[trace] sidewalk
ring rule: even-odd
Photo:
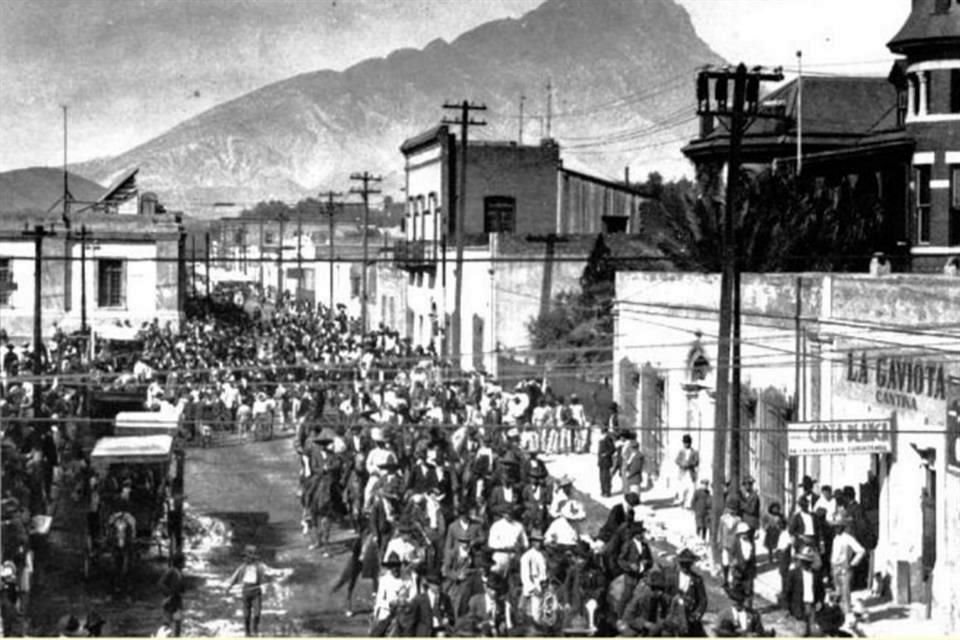
[[[694,519],[690,511],[674,504],[674,492],[660,485],[642,493],[640,506],[645,512],[644,522],[648,530],[648,537],[653,541],[663,543],[678,550],[686,547],[703,559],[697,565],[701,572],[716,577],[719,569],[712,566],[710,548],[695,535]],[[892,601],[878,603],[870,601],[868,592],[855,592],[854,599],[860,596],[865,601],[866,621],[860,626],[867,636],[944,636],[945,624],[934,619],[927,619],[923,604],[899,605]],[[622,501],[623,497],[619,479],[615,477],[613,483],[613,496],[606,498],[601,496],[595,453],[543,456],[550,475],[556,477],[566,474],[573,478],[575,488],[606,509]],[[780,577],[776,567],[770,565],[764,552],[758,555],[758,575],[754,583],[755,593],[769,603],[776,603],[780,587]]]

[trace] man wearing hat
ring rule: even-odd
[[[849,517],[842,515],[831,522],[835,533],[832,543],[830,568],[832,573],[834,587],[838,592],[844,613],[849,615],[851,611],[851,581],[853,568],[861,563],[865,558],[866,550],[849,531],[852,521]]]
[[[741,518],[750,528],[752,534],[756,532],[760,526],[761,507],[759,494],[755,491],[755,482],[752,476],[746,475],[741,482],[742,485],[740,494]]]
[[[170,565],[164,573],[159,582],[160,589],[164,596],[163,609],[166,625],[171,629],[173,637],[180,637],[182,628],[183,595],[185,588],[182,572],[184,565],[184,557],[182,553],[175,553]]]
[[[546,557],[543,552],[544,534],[538,530],[530,532],[530,548],[520,557],[521,599],[520,605],[532,619],[537,620],[541,607],[543,592],[548,578]]]
[[[694,570],[694,565],[698,558],[690,549],[684,548],[676,557],[677,572],[676,577],[676,584],[672,584],[674,594],[671,604],[671,624],[675,627],[671,630],[678,635],[689,637],[707,637],[702,624],[702,618],[706,610],[708,601],[707,594],[702,576]]]
[[[417,584],[410,574],[404,575],[404,564],[399,556],[395,553],[390,553],[381,564],[388,572],[380,577],[375,598],[370,635],[378,637],[385,636],[392,620],[402,605],[411,601],[417,594]]]
[[[517,519],[519,513],[514,510],[522,510],[522,506],[511,506],[503,503],[495,516],[499,516],[490,526],[487,543],[488,548],[492,551],[492,558],[494,562],[493,571],[505,576],[510,569],[513,561],[528,545],[527,537],[522,524]]]
[[[622,458],[621,469],[623,476],[623,483],[624,491],[630,491],[639,494],[643,483],[643,474],[645,459],[644,455],[640,449],[639,444],[635,436],[631,439],[628,439],[622,451]]]
[[[444,559],[448,556],[458,543],[462,542],[468,545],[483,541],[483,534],[478,519],[473,516],[471,508],[467,501],[461,501],[457,507],[457,516],[447,528],[443,549]]]
[[[576,500],[569,500],[564,503],[557,518],[553,520],[544,535],[547,543],[552,547],[558,547],[568,549],[572,549],[581,538],[580,525],[586,518],[586,513],[582,503]]]
[[[547,516],[552,495],[550,489],[545,483],[547,473],[545,468],[538,466],[534,466],[529,469],[527,476],[527,483],[523,488],[521,494],[521,501],[524,506],[524,511],[523,524],[530,529],[543,529],[548,525]]]
[[[797,502],[798,510],[791,518],[788,527],[788,533],[796,539],[802,536],[809,536],[813,537],[818,550],[823,538],[821,524],[812,512],[812,502],[810,496],[806,495],[801,495]]]
[[[563,506],[567,501],[573,498],[574,481],[569,475],[565,474],[556,482],[548,511],[548,515],[552,518],[558,517]]]
[[[682,437],[682,447],[678,453],[675,460],[678,470],[678,481],[677,504],[690,508],[693,493],[696,487],[699,464],[699,454],[692,446],[692,438],[688,433]]]
[[[617,447],[615,439],[608,425],[604,423],[601,427],[602,436],[598,444],[598,456],[597,460],[599,475],[599,480],[602,497],[609,497],[611,493],[612,471],[617,453]]]
[[[429,637],[446,636],[452,628],[455,619],[452,601],[450,597],[442,588],[442,578],[438,572],[429,572],[422,578],[423,588],[420,594],[413,600],[414,620],[413,636],[418,637]]]
[[[730,556],[729,575],[729,580],[732,585],[741,587],[748,599],[748,605],[753,595],[753,586],[757,571],[755,545],[752,528],[745,522],[741,521],[736,526],[735,531],[737,539],[732,548]]]
[[[791,615],[795,618],[804,622],[805,628],[805,635],[810,635],[813,626],[816,604],[822,602],[824,590],[821,575],[821,564],[819,556],[808,544],[813,540],[807,537],[807,541],[800,541],[798,547],[793,554],[793,564],[785,591],[786,604]]]
[[[246,545],[243,552],[243,561],[231,577],[225,589],[228,593],[235,585],[240,584],[243,610],[245,635],[249,637],[258,635],[259,624],[262,606],[263,586],[267,578],[267,569],[265,564],[260,561],[254,545]]]
[[[641,520],[637,519],[629,527],[630,539],[624,542],[617,558],[618,569],[624,573],[624,589],[620,607],[621,614],[641,579],[648,573],[653,566],[653,554],[645,538],[645,526]]]
[[[370,432],[371,442],[371,449],[367,455],[366,462],[366,467],[368,474],[368,480],[364,495],[365,511],[370,506],[375,488],[387,468],[383,466],[392,463],[396,463],[396,456],[386,445],[383,429],[379,427],[373,427]]]
[[[457,627],[458,635],[462,634],[487,637],[508,635],[513,626],[511,606],[505,597],[507,590],[507,582],[504,577],[496,573],[488,573],[484,579],[484,593],[473,595],[469,600],[466,614],[462,618],[462,622],[458,622]]]
[[[634,510],[640,503],[640,498],[636,493],[627,492],[624,496],[623,502],[615,504],[608,513],[606,521],[599,531],[597,537],[605,542],[610,541],[617,530],[623,523],[632,522]]]
[[[503,470],[500,476],[500,480],[498,484],[494,486],[487,501],[487,509],[488,513],[495,514],[501,512],[504,508],[508,508],[513,512],[517,506],[522,506],[521,488],[519,482],[515,482],[512,477],[512,473]]]
[[[766,631],[763,626],[760,614],[748,606],[746,593],[735,586],[728,591],[728,595],[732,603],[730,607],[722,611],[714,630],[717,637],[768,637],[773,635],[772,631]]]
[[[729,570],[736,547],[739,541],[736,531],[737,527],[741,523],[740,514],[741,508],[739,496],[734,494],[727,497],[723,514],[721,515],[718,530],[718,535],[721,551],[722,582],[725,588],[729,583]]]
[[[642,636],[651,636],[656,637],[664,634],[670,605],[670,601],[665,594],[666,582],[663,573],[658,570],[650,573],[647,577],[645,583],[646,588],[638,588],[629,600],[617,625],[619,632],[626,637]]]

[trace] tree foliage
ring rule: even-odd
[[[565,291],[558,294],[549,310],[530,320],[527,326],[533,348],[544,354],[541,361],[564,365],[586,364],[609,361],[612,357],[613,335],[613,306],[615,290],[615,267],[611,258],[612,253],[600,234],[596,240],[580,279],[580,291]]]

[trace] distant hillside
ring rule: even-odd
[[[317,71],[269,85],[189,119],[164,134],[118,157],[84,163],[75,170],[106,183],[127,167],[140,166],[140,184],[159,193],[165,204],[191,212],[214,202],[247,202],[270,198],[298,199],[324,188],[346,188],[350,172],[367,170],[385,175],[385,193],[396,192],[402,181],[401,141],[453,115],[442,108],[445,101],[466,99],[487,104],[486,125],[471,134],[488,139],[517,139],[520,95],[526,95],[525,142],[536,142],[544,128],[545,87],[549,78],[554,88],[552,135],[560,141],[566,163],[618,176],[629,163],[642,178],[647,170],[659,169],[665,157],[679,158],[678,149],[695,134],[694,73],[697,66],[723,62],[696,34],[687,12],[672,0],[550,0],[521,18],[486,23],[449,43],[438,39],[421,50],[397,50],[385,58],[366,60],[342,72]]]
[[[63,170],[44,167],[33,167],[0,173],[0,215],[32,213],[44,213],[63,196]],[[94,201],[104,193],[105,187],[71,172],[68,176],[69,189],[74,199],[80,201]]]

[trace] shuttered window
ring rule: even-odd
[[[98,306],[102,308],[121,307],[125,306],[124,269],[123,261],[118,259],[100,259],[98,263]]]

